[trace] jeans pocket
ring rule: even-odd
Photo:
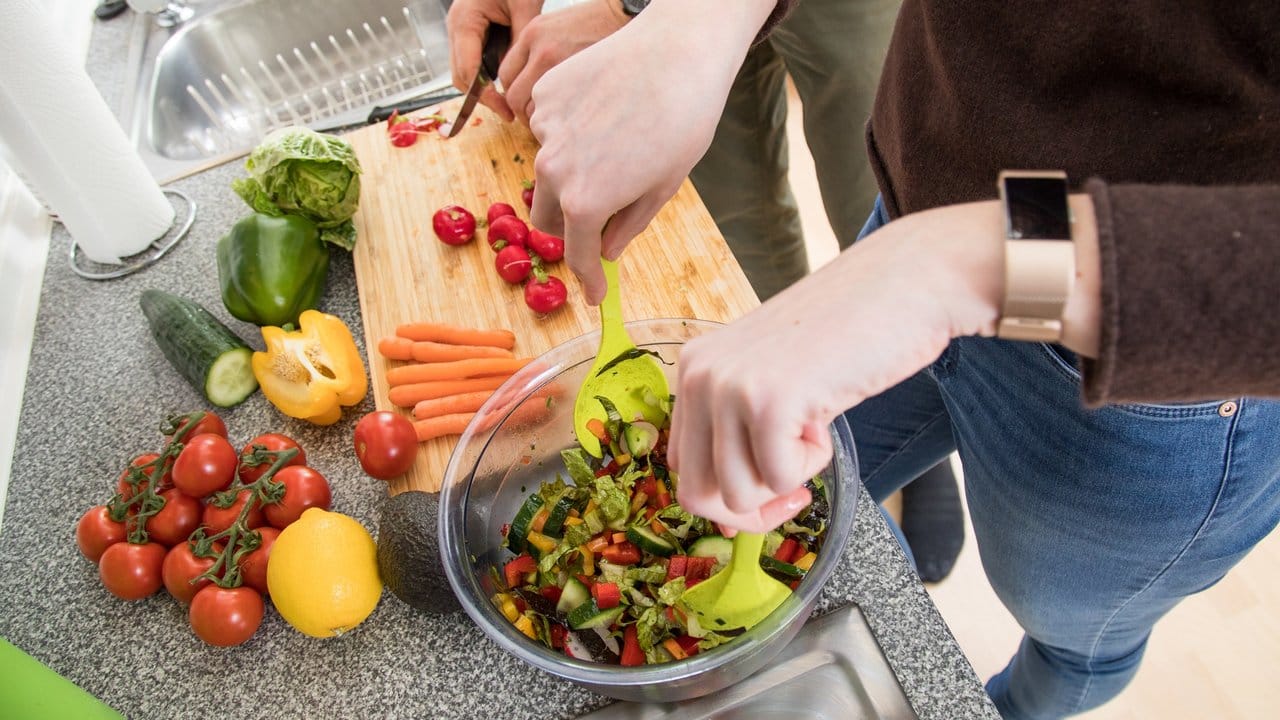
[[[1148,417],[1182,418],[1216,414],[1227,398],[1217,400],[1167,403],[1119,403],[1108,406],[1119,410]],[[1038,343],[1047,358],[1058,373],[1077,386],[1082,382],[1082,375],[1078,367],[1078,358],[1073,352],[1059,345],[1046,343]]]

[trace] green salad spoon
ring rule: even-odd
[[[760,566],[760,557],[765,536],[741,531],[733,539],[733,551],[727,566],[704,581],[685,591],[680,600],[686,610],[695,615],[703,629],[717,631],[741,628],[748,629],[762,621],[792,594],[789,587],[766,573]]]
[[[603,422],[608,415],[598,397],[607,398],[616,408],[624,421],[631,422],[639,416],[656,426],[663,422],[666,412],[656,403],[670,395],[667,379],[662,368],[652,355],[638,349],[627,334],[622,319],[618,268],[616,262],[602,259],[601,263],[607,283],[607,292],[600,306],[601,326],[601,340],[595,361],[581,385],[574,405],[574,430],[580,445],[594,457],[602,457],[601,441],[587,426],[593,420]]]

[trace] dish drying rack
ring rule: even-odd
[[[400,27],[385,15],[344,31],[311,41],[304,47],[293,47],[291,53],[278,53],[232,73],[223,73],[186,86],[186,92],[209,119],[209,127],[199,141],[205,154],[243,152],[272,130],[291,125],[304,125],[320,131],[364,123],[370,111],[378,105],[388,105],[451,87],[447,50],[441,37],[440,48],[429,49],[422,43],[424,19],[418,16],[419,6],[401,8]]]

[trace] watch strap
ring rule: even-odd
[[[1005,291],[1001,317],[997,329],[997,337],[1024,341],[1055,342],[1060,340],[1062,332],[1062,314],[1075,277],[1075,249],[1072,241],[1015,240],[1011,239],[1005,242]]]

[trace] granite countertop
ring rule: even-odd
[[[134,454],[160,449],[159,424],[165,416],[209,406],[169,365],[150,337],[137,300],[142,289],[157,288],[192,298],[228,321],[219,299],[213,250],[218,238],[247,210],[228,186],[242,172],[238,161],[173,183],[197,202],[200,211],[190,236],[156,265],[123,279],[91,283],[71,273],[66,260],[70,237],[57,225],[50,244],[0,546],[0,635],[129,717],[522,718],[572,717],[605,705],[608,699],[537,671],[496,647],[462,612],[432,617],[413,610],[388,593],[365,623],[341,639],[315,640],[293,630],[269,607],[261,629],[244,645],[226,650],[206,646],[191,633],[184,609],[163,591],[137,603],[118,600],[103,589],[94,566],[79,555],[72,534],[83,511],[110,498],[117,475]],[[860,502],[850,542],[821,599],[819,613],[852,603],[860,606],[917,714],[925,719],[998,717],[970,666],[871,502]],[[296,437],[333,487],[333,509],[352,516],[376,533],[377,514],[387,486],[362,474],[349,444],[355,420],[374,408],[371,397],[326,429],[283,417],[259,393],[240,406],[221,413],[237,446],[261,432],[279,431]],[[94,78],[114,107],[128,21],[98,26],[89,58]],[[358,328],[360,321],[352,259],[335,251],[322,308]],[[231,328],[259,349],[262,340],[254,327],[230,320]]]

